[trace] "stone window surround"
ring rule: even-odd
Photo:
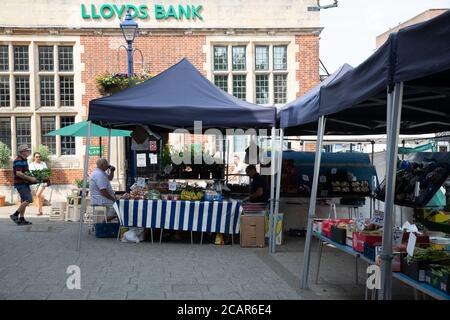
[[[247,102],[256,103],[255,74],[269,74],[269,101],[268,105],[273,105],[274,97],[274,92],[273,73],[287,74],[287,93],[286,102],[294,100],[300,90],[299,82],[296,78],[296,74],[299,69],[299,64],[296,60],[296,55],[299,51],[299,45],[296,44],[295,36],[272,36],[250,35],[236,35],[232,36],[207,36],[206,43],[203,50],[206,55],[206,62],[204,66],[208,79],[214,83],[214,74],[228,74],[228,92],[232,94],[232,74],[247,74]],[[223,45],[228,46],[229,71],[224,72],[214,72],[213,47]],[[247,67],[245,71],[231,71],[231,46],[246,45],[246,63]],[[269,71],[255,71],[255,45],[269,45]],[[273,47],[278,45],[283,45],[287,46],[287,70],[283,71],[279,70],[273,70]]]
[[[84,71],[84,63],[81,63],[81,55],[84,49],[80,44],[80,36],[57,35],[53,36],[45,35],[0,35],[0,44],[9,45],[10,58],[9,61],[9,71],[4,72],[0,72],[1,75],[19,74],[25,74],[30,75],[30,107],[0,107],[0,117],[11,117],[11,130],[15,133],[15,117],[26,116],[31,117],[32,142],[31,147],[34,151],[39,146],[41,141],[40,132],[40,116],[56,116],[57,122],[56,128],[59,128],[61,116],[75,116],[75,122],[82,121],[83,108],[81,99],[85,91],[85,86],[81,80],[81,72]],[[61,72],[61,75],[69,74],[74,76],[74,107],[43,107],[37,108],[40,99],[39,84],[39,75],[53,74],[57,71],[39,71],[39,62],[38,45],[47,46],[53,46],[57,49],[58,45],[68,45],[73,46],[73,72]],[[57,154],[51,157],[57,167],[61,166],[68,167],[78,168],[82,166],[81,158],[84,153],[84,148],[82,144],[82,138],[76,138],[76,154],[61,156],[61,136],[56,136]],[[29,45],[29,58],[30,60],[28,72],[14,72],[11,57],[13,53],[13,45]],[[17,147],[15,139],[15,134],[12,134],[12,156],[15,155]],[[10,91],[15,89],[11,84],[13,77],[10,77]],[[59,93],[59,89],[56,84],[55,89],[55,95]],[[11,96],[11,105],[15,105],[13,100],[15,97]],[[55,64],[54,69],[58,68]]]

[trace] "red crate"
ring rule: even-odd
[[[353,232],[352,247],[354,250],[363,253],[364,251],[364,242],[368,245],[373,247],[381,245],[382,241],[382,236],[372,235],[365,234],[360,232]]]
[[[327,219],[322,221],[322,235],[326,237],[331,238],[331,227],[332,225],[336,226],[337,225],[341,222],[349,223],[352,220],[350,219]]]

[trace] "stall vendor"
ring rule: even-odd
[[[91,206],[103,206],[107,208],[107,219],[111,220],[117,217],[115,212],[112,206],[116,200],[115,193],[112,188],[110,181],[113,179],[115,170],[113,166],[109,165],[108,161],[104,158],[99,158],[96,162],[97,167],[92,173],[90,179],[90,186]],[[109,174],[105,172],[109,170]]]
[[[269,190],[267,180],[257,172],[255,165],[248,165],[246,169],[246,174],[250,177],[251,181],[250,185],[251,189],[251,194],[243,201],[248,201],[254,203],[267,203],[269,200]]]

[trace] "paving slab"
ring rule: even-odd
[[[238,245],[217,246],[212,244],[192,245],[188,242],[168,242],[160,243],[143,242],[138,244],[122,243],[112,239],[98,239],[83,229],[81,251],[76,251],[79,224],[68,222],[49,223],[48,216],[38,217],[33,215],[34,208],[30,207],[28,212],[33,225],[31,229],[20,228],[11,222],[8,216],[16,207],[0,207],[0,295],[0,299],[172,299],[180,300],[197,299],[364,299],[365,263],[358,264],[359,284],[354,283],[355,259],[330,247],[324,247],[319,284],[314,283],[317,260],[317,245],[313,242],[311,258],[310,290],[300,290],[299,286],[303,260],[304,238],[286,238],[286,244],[277,248],[277,254],[268,254],[268,248],[257,249],[242,248]],[[69,265],[79,265],[81,273],[81,290],[68,290],[65,282],[69,276],[66,272]],[[412,290],[397,281],[393,281],[393,299],[413,299]],[[45,207],[44,212],[49,212],[50,207]]]

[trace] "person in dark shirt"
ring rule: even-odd
[[[269,200],[269,191],[267,181],[265,178],[258,173],[254,165],[248,165],[246,169],[246,174],[250,177],[251,181],[250,185],[251,189],[251,194],[245,200],[250,202],[257,203],[267,203]]]
[[[21,203],[19,207],[15,213],[9,216],[17,225],[28,225],[32,223],[25,220],[24,216],[26,208],[29,204],[33,202],[33,199],[30,188],[30,184],[37,183],[37,179],[33,177],[26,175],[26,172],[29,171],[28,165],[27,158],[30,154],[30,151],[27,145],[20,145],[18,148],[18,155],[13,163],[14,185],[19,193],[21,199]]]

